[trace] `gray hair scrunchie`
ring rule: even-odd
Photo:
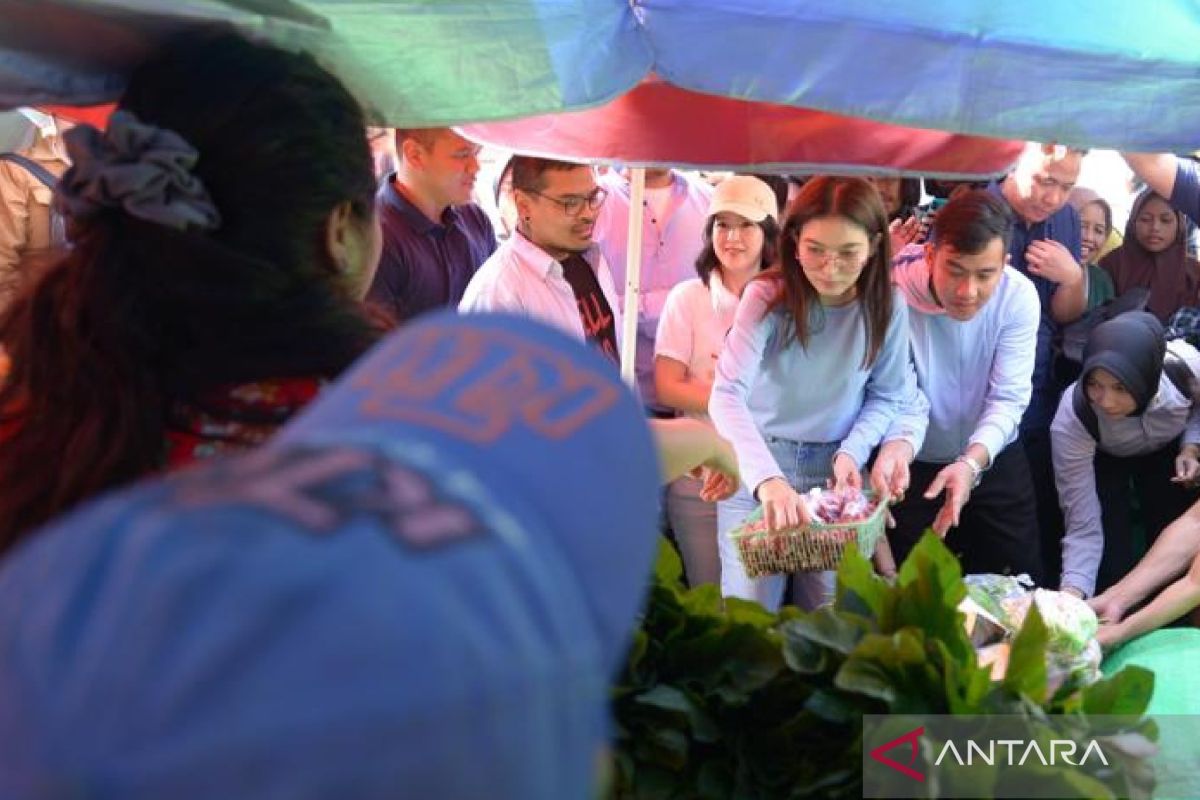
[[[57,202],[60,211],[77,220],[85,221],[109,209],[119,209],[136,218],[182,231],[192,229],[204,231],[216,229],[220,224],[220,214],[203,184],[191,171],[200,156],[196,149],[177,133],[143,123],[130,111],[116,111],[111,115],[105,133],[89,125],[79,125],[63,134],[72,165],[63,175],[58,185]]]

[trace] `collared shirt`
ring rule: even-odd
[[[508,311],[526,315],[558,328],[582,341],[587,339],[581,313],[574,290],[565,278],[562,264],[519,232],[514,232],[479,269],[468,285],[459,306],[459,311]],[[601,289],[611,308],[619,348],[621,336],[621,319],[611,275],[598,246],[594,244],[582,255],[596,273]]]
[[[1065,389],[1051,428],[1051,441],[1055,477],[1066,528],[1063,544],[1063,562],[1062,585],[1077,587],[1089,595],[1093,593],[1104,544],[1101,504],[1096,489],[1094,462],[1097,449],[1120,458],[1152,453],[1165,447],[1182,434],[1182,443],[1200,444],[1200,411],[1174,385],[1164,372],[1155,396],[1141,415],[1113,419],[1097,411],[1099,441],[1093,438],[1074,412],[1075,383]],[[1195,375],[1200,375],[1200,352],[1183,341],[1172,341],[1169,349],[1185,361]]]
[[[1040,308],[1037,292],[1031,281],[1011,267],[1006,267],[992,296],[971,320],[952,320],[939,305],[930,287],[930,268],[921,246],[910,245],[897,256],[893,264],[893,281],[908,302],[911,348],[919,385],[928,400],[929,427],[917,458],[931,463],[949,463],[976,442],[986,448],[991,463],[1017,436],[1019,423],[1030,400]]]
[[[712,190],[707,184],[673,172],[672,195],[661,218],[646,207],[643,219],[643,237],[638,304],[638,330],[636,372],[639,389],[646,405],[659,410],[654,383],[654,348],[658,324],[670,290],[683,281],[696,276],[695,262],[703,246],[703,231]],[[610,267],[619,298],[623,301],[625,291],[631,190],[629,181],[619,174],[611,173],[601,178],[601,184],[609,193],[608,199],[598,214],[594,235]]]
[[[1031,225],[1024,222],[1013,208],[1015,222],[1009,251],[1011,266],[1032,281],[1041,302],[1042,313],[1038,332],[1035,363],[1032,381],[1033,389],[1031,400],[1022,421],[1021,430],[1047,430],[1053,417],[1057,396],[1052,365],[1054,341],[1060,329],[1052,314],[1051,300],[1059,285],[1046,278],[1030,274],[1026,260],[1026,252],[1032,241],[1053,240],[1067,248],[1077,263],[1081,258],[1081,224],[1077,211],[1068,203],[1045,220]],[[1005,200],[1000,183],[993,183],[987,188],[995,195]]]
[[[766,479],[784,476],[766,442],[767,436],[804,443],[836,443],[863,468],[873,448],[880,443],[896,416],[922,401],[909,360],[907,306],[898,292],[894,294],[893,307],[882,348],[873,364],[865,369],[862,363],[868,344],[860,301],[839,307],[820,307],[813,310],[808,348],[801,347],[792,335],[785,338],[784,310],[767,311],[778,289],[775,281],[753,280],[744,290],[733,325],[719,359],[708,411],[717,429],[734,447],[745,485],[752,492]],[[895,437],[908,441],[915,452],[920,451],[926,417],[912,415],[915,428]]]
[[[707,287],[698,277],[680,283],[670,290],[659,321],[655,345],[655,356],[669,358],[686,365],[688,377],[700,383],[711,386],[715,380],[717,362],[727,335],[733,324],[739,299],[724,286],[719,270],[712,270]],[[708,414],[687,412],[686,416],[708,421]]]
[[[485,212],[474,204],[446,208],[440,223],[432,221],[396,188],[394,172],[381,183],[376,199],[383,237],[383,247],[378,269],[367,298],[381,304],[404,322],[427,310],[456,306],[473,274],[496,248],[497,244],[492,225]]]

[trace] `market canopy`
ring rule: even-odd
[[[946,178],[996,176],[1005,173],[1020,155],[1024,141],[1002,140],[910,128],[780,104],[748,101],[691,92],[658,80],[649,80],[604,106],[588,110],[535,116],[519,120],[459,126],[470,139],[511,150],[566,160],[592,160],[642,166],[680,166],[709,169],[852,174],[935,176]]]
[[[483,0],[456,2],[437,0],[39,0],[0,0],[0,107],[54,103],[85,105],[113,100],[128,69],[167,36],[185,27],[223,22],[286,47],[308,49],[344,79],[380,123],[419,126],[495,121],[597,107],[627,94],[652,74],[686,92],[797,107],[909,127],[1008,139],[1041,139],[1094,147],[1182,151],[1194,149],[1200,125],[1200,8],[1190,0],[1159,0],[1151,5],[1115,0],[1010,0],[1001,4],[930,0],[917,4],[887,4],[872,0],[710,0]]]

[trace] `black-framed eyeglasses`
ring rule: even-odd
[[[598,187],[586,196],[571,196],[564,198],[559,198],[533,190],[522,190],[529,194],[535,195],[551,201],[560,206],[568,217],[577,217],[582,211],[585,206],[591,211],[596,211],[603,205],[609,193],[603,187]]]

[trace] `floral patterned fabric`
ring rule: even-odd
[[[322,390],[326,381],[316,378],[290,378],[227,386],[207,392],[192,402],[175,404],[167,417],[165,468],[174,470],[213,456],[241,451],[263,443]]]

